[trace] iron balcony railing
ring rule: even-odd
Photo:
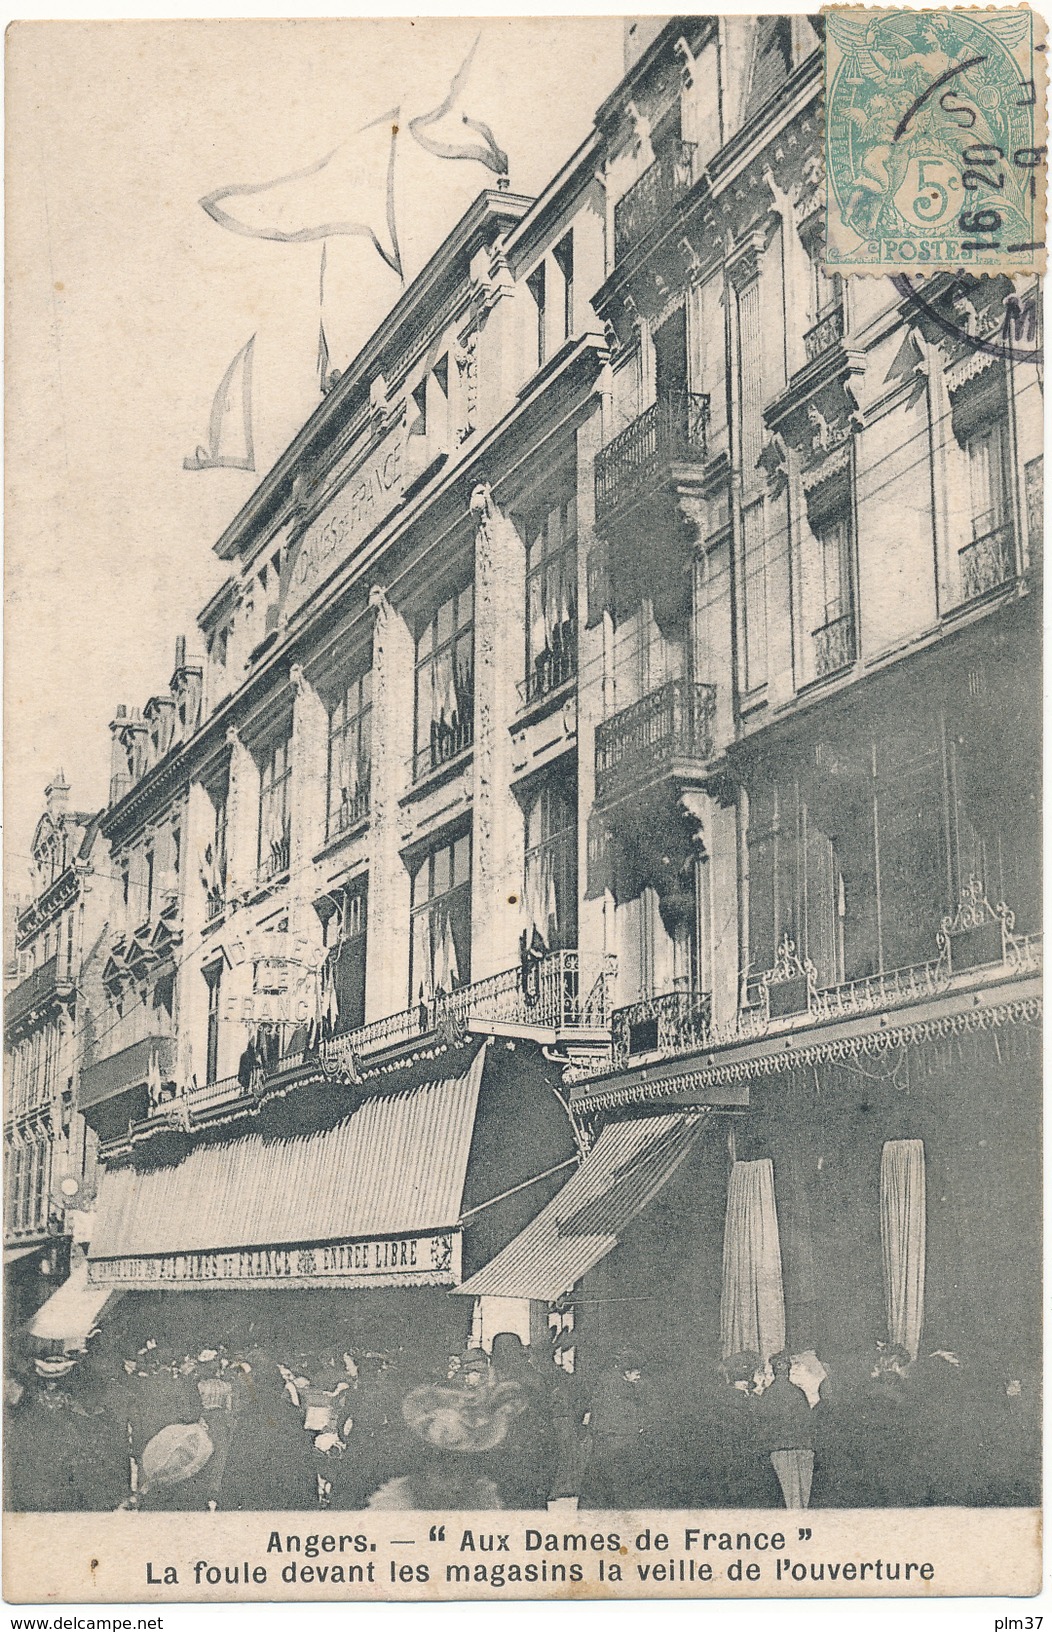
[[[832,617],[823,625],[813,631],[815,678],[825,678],[853,664],[856,655],[854,618],[850,612]]]
[[[595,740],[596,798],[605,801],[638,786],[649,784],[677,762],[705,763],[712,757],[716,688],[713,684],[674,679],[598,725]]]
[[[844,318],[843,307],[839,303],[820,315],[814,326],[804,333],[805,354],[808,362],[813,362],[841,341],[844,335]]]
[[[287,830],[280,838],[272,839],[266,852],[261,856],[257,872],[257,882],[261,887],[288,870],[290,857],[290,835]]]
[[[1011,535],[1007,526],[999,526],[979,536],[959,551],[961,590],[963,602],[973,600],[1010,581],[1014,574],[1014,565]]]
[[[548,649],[534,661],[533,665],[525,680],[519,684],[519,693],[524,703],[528,705],[558,689],[573,677],[577,670],[577,658],[576,641],[557,650]]]
[[[707,435],[709,416],[709,398],[706,394],[678,391],[661,397],[598,453],[595,465],[595,505],[598,519],[607,518],[656,485],[671,464],[679,462],[703,462],[707,455]]]
[[[412,763],[414,782],[418,781],[455,759],[473,743],[473,703],[469,708],[463,721],[455,717],[454,722],[447,724],[443,721],[431,722],[429,741],[415,751]]]
[[[301,1048],[281,1054],[276,1070],[283,1075],[321,1057],[326,1064],[338,1068],[342,1057],[349,1063],[378,1054],[447,1027],[466,1027],[470,1022],[553,1032],[610,1030],[616,961],[612,956],[593,956],[570,949],[550,953],[528,972],[517,966],[444,995],[437,995],[374,1022],[336,1034],[312,1049]],[[192,1110],[239,1096],[236,1078],[191,1090],[182,1096]]]
[[[330,814],[328,828],[328,837],[333,838],[353,828],[369,816],[371,787],[369,780],[365,780],[359,787],[354,795],[341,802]]]
[[[696,144],[676,140],[668,143],[660,154],[616,204],[614,214],[615,259],[619,261],[659,222],[669,215],[674,205],[690,190],[693,183],[693,163]]]
[[[680,990],[646,999],[616,1010],[612,1017],[611,1031],[614,1064],[626,1064],[631,1057],[654,1052],[675,1053],[701,1047],[708,1041],[711,1029],[711,994],[693,990]]]

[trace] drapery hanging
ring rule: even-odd
[[[745,1351],[756,1351],[764,1361],[785,1346],[785,1317],[782,1269],[772,1161],[768,1159],[733,1163],[729,1180],[724,1239],[721,1311],[721,1338],[723,1358]]]
[[[891,1343],[900,1345],[908,1352],[911,1360],[916,1359],[923,1325],[926,1235],[926,1200],[924,1141],[912,1139],[887,1141],[882,1150],[880,1183],[883,1272],[888,1338]]]

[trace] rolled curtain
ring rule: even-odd
[[[730,1172],[725,1223],[721,1309],[721,1342],[723,1358],[745,1351],[756,1351],[764,1361],[785,1346],[785,1314],[781,1256],[772,1160],[768,1159],[734,1163]]]
[[[926,1236],[926,1197],[924,1141],[914,1139],[887,1141],[882,1149],[880,1183],[881,1231],[885,1303],[889,1342],[905,1348],[912,1360],[916,1358],[923,1326]]]

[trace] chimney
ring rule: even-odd
[[[69,804],[69,786],[65,779],[63,770],[60,768],[45,789],[46,806],[49,815],[56,824],[66,814]]]
[[[176,672],[185,667],[186,651],[186,639],[184,635],[181,635],[176,638],[175,649],[175,662],[174,667]]]

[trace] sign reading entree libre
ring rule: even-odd
[[[460,1281],[460,1232],[445,1232],[417,1237],[349,1241],[307,1246],[268,1247],[92,1260],[90,1267],[90,1281],[102,1286],[197,1285],[213,1283],[366,1285],[370,1284],[455,1285]]]

